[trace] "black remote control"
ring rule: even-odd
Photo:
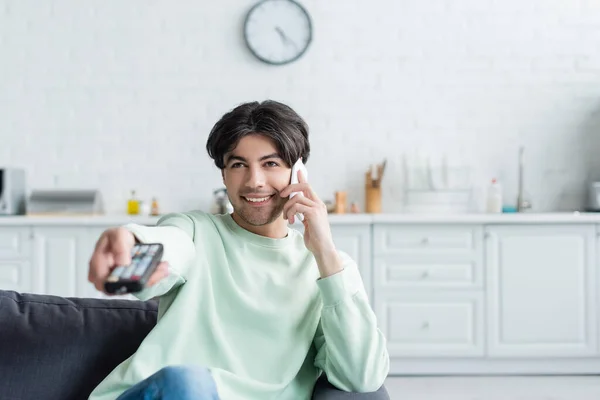
[[[118,266],[111,272],[104,285],[106,292],[112,294],[119,294],[134,293],[143,290],[147,282],[156,269],[162,258],[163,252],[163,246],[159,243],[150,243],[148,244],[135,244],[131,252],[132,263],[128,265]]]

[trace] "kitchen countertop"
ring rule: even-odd
[[[562,213],[522,213],[500,214],[406,214],[399,213],[393,214],[329,214],[330,223],[337,225],[343,224],[402,223],[419,224],[424,223],[481,224],[518,224],[581,223],[600,223],[600,213],[589,213],[566,212]],[[113,214],[115,215],[87,216],[0,216],[0,226],[29,225],[51,225],[108,226],[116,226],[132,222],[147,225],[154,225],[160,217],[148,216],[134,216]]]

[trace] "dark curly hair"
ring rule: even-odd
[[[210,133],[206,144],[206,148],[209,155],[214,161],[216,166],[221,170],[225,168],[224,156],[236,147],[240,139],[251,134],[260,134],[273,140],[280,156],[290,167],[301,157],[305,164],[311,152],[308,137],[308,127],[305,121],[290,107],[277,101],[268,100],[261,103],[257,102],[250,102],[239,105],[227,113],[215,124]]]

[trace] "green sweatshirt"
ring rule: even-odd
[[[284,239],[273,239],[251,233],[237,225],[230,215],[213,215],[195,211],[167,215],[161,218],[155,228],[131,224],[125,226],[142,242],[161,242],[164,246],[163,260],[170,263],[170,275],[155,285],[137,294],[142,301],[160,296],[158,323],[143,341],[136,352],[112,371],[91,394],[90,400],[113,400],[130,387],[168,365],[197,365],[209,368],[216,383],[220,398],[224,400],[310,399],[316,380],[323,370],[331,383],[342,390],[364,392],[377,390],[383,383],[389,368],[389,358],[384,337],[378,328],[376,318],[369,304],[356,263],[344,253],[340,252],[345,270],[321,280],[315,259],[305,246],[302,234],[290,228]]]

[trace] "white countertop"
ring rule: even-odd
[[[404,223],[419,224],[423,223],[454,224],[524,224],[573,223],[600,223],[600,213],[581,213],[566,212],[562,213],[525,213],[503,214],[381,214],[330,214],[329,219],[331,224]],[[89,216],[0,216],[0,226],[19,225],[54,225],[67,226],[71,225],[86,226],[116,226],[132,222],[147,225],[154,225],[160,217],[119,215]]]
[[[71,225],[86,226],[113,226],[122,225],[131,222],[146,225],[155,225],[160,217],[144,216],[140,216],[118,215],[79,216],[0,216],[0,226],[17,225],[54,225],[67,226]]]

